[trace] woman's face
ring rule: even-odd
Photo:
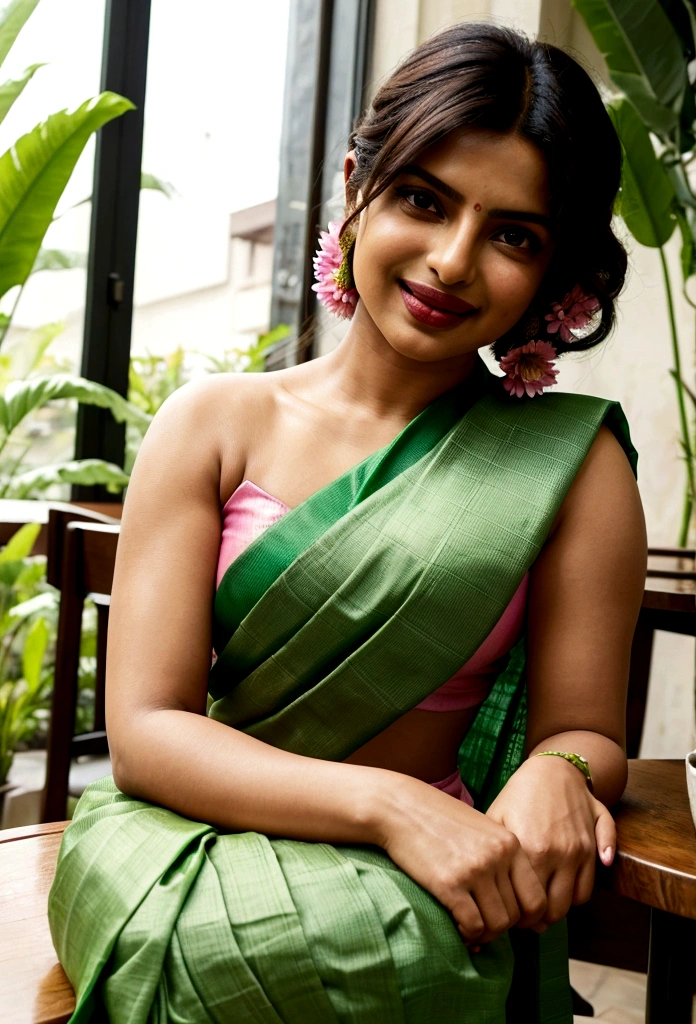
[[[517,136],[462,129],[426,149],[360,215],[353,261],[353,275],[360,298],[353,321],[357,330],[374,329],[395,351],[408,358],[430,362],[464,355],[491,343],[510,329],[525,312],[540,285],[553,251],[546,162],[534,145]],[[465,310],[444,313],[443,308],[452,297],[470,305]],[[348,153],[345,168],[348,177],[354,165],[354,156]],[[420,285],[433,291],[417,293]]]

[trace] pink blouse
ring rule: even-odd
[[[455,675],[417,705],[417,709],[429,711],[449,711],[460,710],[480,704],[486,697],[497,675],[504,666],[504,659],[523,631],[529,576],[527,572],[498,622],[477,650]],[[218,587],[226,570],[232,562],[253,540],[290,510],[288,506],[249,480],[244,480],[229,498],[222,511],[223,524],[216,583]]]

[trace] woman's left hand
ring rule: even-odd
[[[486,813],[516,835],[547,894],[547,910],[544,917],[533,929],[540,932],[566,915],[571,905],[581,904],[590,898],[594,884],[596,852],[605,866],[611,864],[616,846],[616,831],[613,819],[607,808],[591,794],[581,771],[563,758],[556,756],[540,757],[532,756],[513,774]],[[530,926],[521,920],[517,927]]]

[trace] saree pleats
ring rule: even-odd
[[[610,425],[635,469],[636,456],[620,406],[587,396],[549,395],[533,402],[514,402],[479,365],[477,401],[463,387],[446,394],[421,413],[393,442],[280,519],[235,559],[222,580],[213,608],[217,659],[210,676],[211,716],[274,746],[311,757],[342,760],[450,678],[489,634],[544,543],[551,524],[602,423]],[[109,777],[87,787],[64,837],[48,906],[55,949],[78,995],[74,1022],[105,1019],[121,1024],[180,1022],[241,1024],[571,1024],[565,921],[540,935],[512,930],[471,957],[448,910],[374,846],[302,842],[250,832],[226,832],[121,794]],[[479,810],[485,810],[523,759],[526,722],[525,639],[517,643],[459,750],[457,766]]]

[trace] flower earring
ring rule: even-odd
[[[547,331],[550,335],[558,332],[560,339],[567,344],[571,344],[577,340],[570,329],[580,330],[590,324],[592,317],[601,307],[598,299],[593,295],[586,295],[577,284],[564,298],[561,303],[553,303],[551,307],[552,312],[546,315],[544,319],[548,322]]]
[[[558,372],[555,367],[556,349],[549,341],[531,340],[524,345],[514,348],[500,358],[500,365],[506,375],[502,386],[512,395],[533,397],[544,392],[544,388],[556,385]],[[577,284],[563,299],[561,303],[552,303],[551,312],[545,316],[547,334],[557,334],[565,344],[572,344],[578,340],[571,329],[580,330],[592,322],[592,315],[602,308],[597,296],[585,294]]]
[[[319,299],[329,311],[342,318],[352,318],[359,297],[353,281],[349,260],[349,255],[356,236],[347,231],[340,237],[341,222],[333,221],[328,224],[328,232],[320,232],[320,246],[313,260],[316,283],[312,287]]]

